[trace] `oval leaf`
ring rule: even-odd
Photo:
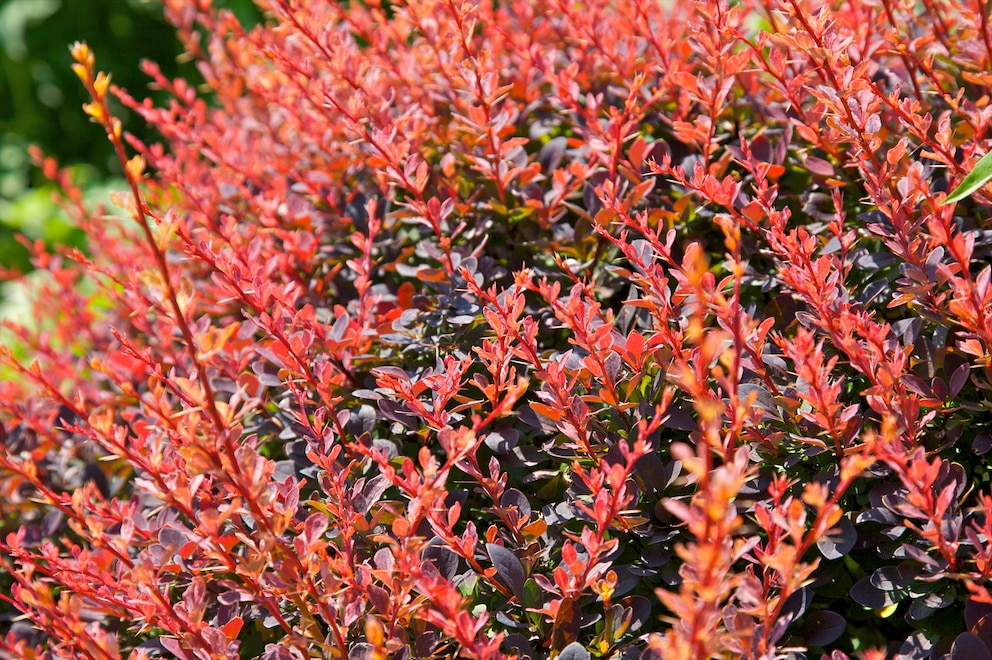
[[[829,560],[839,559],[850,552],[856,544],[858,539],[858,534],[852,522],[847,517],[842,517],[836,526],[829,530],[827,534],[817,541],[817,548],[824,557]]]
[[[496,578],[505,586],[522,602],[525,580],[525,571],[520,561],[512,551],[500,545],[489,543],[486,548],[496,570]]]
[[[964,612],[964,616],[966,627],[972,631],[979,623],[984,618],[992,614],[992,605],[973,600],[970,598],[965,602]]]
[[[809,587],[803,587],[792,594],[786,601],[782,607],[780,618],[786,618],[791,621],[799,619],[806,611],[809,606],[813,593]]]
[[[521,519],[526,520],[530,518],[532,511],[531,505],[525,494],[519,490],[514,488],[509,488],[504,493],[500,501],[501,507],[506,508],[516,507]]]
[[[850,594],[852,599],[857,603],[865,607],[873,609],[878,609],[886,607],[898,601],[892,601],[887,598],[887,593],[882,591],[874,586],[871,582],[869,577],[865,577],[857,582],[852,588]]]
[[[804,629],[806,633],[804,639],[806,645],[814,647],[823,647],[837,640],[844,633],[847,623],[844,617],[832,611],[822,610],[810,613],[805,619]]]
[[[959,635],[955,640],[952,646],[950,654],[950,660],[992,660],[992,654],[983,641],[972,633],[966,632]]]
[[[563,654],[571,646],[576,645],[575,641],[578,637],[581,626],[581,615],[574,598],[564,598],[561,602],[555,618],[552,633],[552,648],[563,648]]]
[[[652,611],[652,607],[650,601],[643,596],[636,595],[625,598],[620,602],[631,609],[631,621],[629,630],[633,632],[641,628],[645,622],[649,621]]]
[[[447,548],[441,545],[429,545],[423,552],[423,558],[433,564],[441,576],[450,581],[457,575],[459,558],[456,554]]]
[[[590,660],[591,656],[589,652],[583,648],[578,642],[572,642],[562,650],[561,654],[558,656],[558,660]]]
[[[974,626],[970,626],[971,632],[982,641],[990,648],[992,648],[992,615],[986,616],[977,622]]]
[[[517,650],[519,657],[533,657],[533,652],[532,648],[526,637],[518,633],[511,633],[504,638],[503,644],[503,648],[508,651]]]
[[[919,631],[909,636],[901,646],[898,657],[902,660],[923,660],[930,657],[934,642],[921,631]]]
[[[376,656],[376,652],[375,647],[367,643],[362,642],[354,645],[348,652],[348,660],[373,660]]]

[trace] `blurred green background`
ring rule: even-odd
[[[12,239],[15,231],[51,242],[82,242],[51,202],[51,188],[31,165],[26,150],[33,143],[75,170],[89,198],[102,199],[107,189],[120,188],[119,167],[103,132],[84,115],[80,107],[87,99],[83,87],[70,69],[69,45],[77,40],[87,42],[96,53],[98,69],[112,73],[114,83],[128,89],[135,97],[155,96],[138,66],[142,59],[154,60],[169,77],[179,75],[199,83],[194,65],[176,63],[182,51],[171,26],[164,21],[160,5],[151,0],[0,0],[0,264],[24,270],[29,268],[26,251]],[[215,3],[232,9],[245,24],[260,20],[251,0],[229,0]],[[156,138],[138,120],[119,108],[125,129],[148,141]]]
[[[53,244],[72,244],[83,247],[86,241],[51,200],[53,188],[32,165],[27,154],[28,145],[37,144],[62,165],[71,167],[89,203],[105,201],[110,190],[123,189],[120,169],[102,129],[89,122],[80,107],[87,99],[84,89],[70,68],[69,44],[85,40],[96,53],[98,69],[112,73],[113,81],[139,98],[156,94],[148,89],[148,79],[138,68],[142,58],[157,62],[167,76],[181,76],[199,83],[195,66],[176,62],[182,51],[171,26],[164,20],[161,7],[153,0],[0,0],[0,265],[26,273],[31,269],[26,250],[13,238],[18,233]],[[229,7],[246,23],[260,20],[251,0],[225,0],[214,4]],[[17,287],[0,286],[0,316],[12,316],[12,306],[24,310],[15,299],[21,297]],[[157,139],[137,118],[118,107],[125,129],[148,141]]]
[[[36,144],[64,165],[73,165],[89,197],[98,196],[120,170],[112,158],[111,146],[100,128],[89,121],[80,109],[86,98],[84,89],[70,68],[69,44],[79,39],[88,42],[97,54],[99,68],[112,72],[114,81],[139,95],[148,86],[137,65],[143,57],[159,62],[168,74],[178,74],[176,59],[180,49],[170,26],[163,21],[160,7],[137,0],[0,0],[0,264],[22,271],[29,269],[26,250],[13,239],[15,232],[52,243],[83,242],[51,201],[52,188],[31,165],[26,151],[29,144]],[[127,130],[147,136],[136,121],[126,121]]]

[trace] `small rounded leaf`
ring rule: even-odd
[[[591,660],[591,656],[589,652],[583,648],[578,642],[572,642],[564,648],[558,656],[558,660]]]
[[[832,611],[826,610],[811,612],[805,619],[804,630],[805,630],[804,641],[809,647],[825,646],[840,638],[846,629],[847,623],[844,617]]]
[[[922,632],[916,632],[909,636],[904,642],[900,648],[897,658],[900,660],[924,660],[930,658],[935,643]]]
[[[978,621],[974,626],[970,626],[970,632],[983,641],[990,648],[992,648],[992,615],[987,615]]]
[[[525,520],[529,518],[532,512],[531,505],[525,494],[519,490],[514,488],[508,488],[504,493],[500,501],[500,505],[505,508],[515,507],[519,513],[520,517]]]
[[[649,620],[653,609],[649,600],[645,596],[634,595],[625,598],[620,602],[631,609],[631,621],[629,630],[633,632],[641,628],[645,622]]]
[[[836,526],[828,531],[826,535],[817,541],[817,548],[824,557],[829,560],[839,559],[849,553],[855,546],[858,536],[853,524],[848,518],[842,517]]]
[[[375,647],[367,643],[362,642],[354,645],[349,651],[348,656],[348,660],[373,660],[376,656]]]
[[[429,545],[423,552],[423,558],[433,564],[441,576],[450,581],[457,575],[459,559],[457,555],[449,549],[441,545]]]
[[[512,551],[500,545],[489,543],[486,547],[491,560],[496,570],[496,578],[511,591],[518,600],[523,600],[524,586],[526,578],[524,568],[520,561]]]
[[[885,592],[873,585],[870,577],[865,577],[857,582],[852,588],[850,594],[852,599],[860,605],[873,609],[878,609],[886,607],[898,602],[898,599],[891,599],[892,592]]]
[[[992,654],[984,642],[974,634],[966,632],[959,635],[955,640],[952,646],[950,656],[950,660],[992,660]]]

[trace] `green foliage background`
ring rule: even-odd
[[[99,129],[90,125],[80,109],[86,94],[70,68],[69,44],[77,40],[89,41],[99,54],[102,67],[114,72],[114,82],[139,92],[147,83],[135,64],[143,57],[160,62],[171,73],[177,73],[176,59],[179,49],[170,26],[163,19],[160,7],[137,0],[0,0],[0,264],[20,270],[29,269],[26,251],[12,238],[17,231],[51,242],[80,243],[82,239],[61,216],[51,200],[51,189],[31,165],[25,149],[34,143],[64,164],[73,165],[89,197],[97,195],[116,171],[110,145]],[[141,132],[135,121],[126,123],[128,130]]]
[[[24,272],[31,270],[27,252],[14,238],[17,233],[52,244],[83,245],[84,238],[68,221],[52,200],[52,187],[31,164],[26,150],[32,143],[72,168],[88,202],[105,201],[110,190],[121,189],[120,169],[102,130],[89,123],[81,108],[87,95],[70,67],[69,45],[77,40],[89,43],[96,53],[100,69],[112,73],[113,81],[139,97],[150,94],[147,77],[138,69],[142,58],[157,62],[168,77],[180,75],[197,82],[197,72],[192,66],[178,64],[181,48],[158,3],[151,0],[0,0],[0,265]],[[21,292],[13,287],[0,285],[0,316],[18,314]],[[248,23],[259,20],[252,0],[229,0],[223,3]],[[142,122],[119,107],[117,111],[127,130],[144,139],[154,140]]]

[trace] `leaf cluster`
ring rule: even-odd
[[[73,46],[74,70],[92,99],[83,110],[106,133],[127,177],[118,219],[86,207],[66,170],[37,155],[87,239],[90,251],[34,249],[35,264],[51,275],[32,305],[38,324],[5,324],[19,340],[19,354],[0,348],[0,360],[19,377],[0,383],[1,571],[6,588],[1,653],[28,658],[505,658],[630,659],[828,657],[980,658],[992,655],[992,533],[989,452],[992,447],[992,238],[980,157],[988,150],[990,51],[983,12],[955,0],[824,5],[785,1],[479,3],[455,0],[401,4],[260,1],[267,18],[252,29],[206,3],[165,0],[166,11],[210,92],[144,66],[169,103],[143,102],[111,84],[84,43]],[[125,134],[109,100],[116,99],[160,132],[160,145]],[[974,195],[952,206],[946,192],[958,187]]]

